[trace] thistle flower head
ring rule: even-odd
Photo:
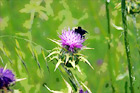
[[[0,89],[2,89],[4,87],[8,87],[9,85],[10,84],[15,81],[15,77],[11,70],[2,68],[0,68]]]
[[[60,41],[63,47],[69,50],[70,51],[74,51],[74,49],[82,49],[80,48],[84,45],[82,43],[86,40],[84,39],[83,39],[79,33],[77,33],[73,30],[68,29],[68,31],[64,30],[62,31],[62,35],[59,36],[61,40]]]

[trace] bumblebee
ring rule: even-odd
[[[83,29],[82,29],[79,25],[77,29],[76,27],[74,31],[82,36],[81,37],[81,38],[85,38],[85,34],[88,33],[87,31]]]

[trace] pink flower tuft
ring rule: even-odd
[[[68,29],[68,31],[64,30],[62,31],[62,35],[59,36],[61,40],[59,41],[61,42],[63,47],[64,47],[68,46],[68,50],[70,51],[74,51],[74,48],[79,48],[80,50],[83,45],[81,44],[86,40],[84,39],[83,39],[79,33],[77,33],[73,30]]]

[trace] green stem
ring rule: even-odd
[[[10,38],[23,40],[27,42],[31,43],[37,46],[40,45],[36,43],[31,40],[21,37],[14,35],[0,35],[0,38]],[[47,49],[41,46],[42,49],[48,52],[52,51],[50,50],[45,50]]]
[[[109,36],[108,48],[110,51],[110,46],[111,36],[110,25],[110,21],[109,8],[109,2],[106,1],[106,14],[107,18],[108,30],[108,38]]]
[[[128,67],[129,73],[130,87],[131,93],[134,93],[133,83],[132,72],[132,68],[130,59],[131,59],[130,53],[130,49],[128,40],[127,27],[127,22],[126,18],[127,14],[126,16],[126,11],[125,0],[122,0],[121,3],[122,8],[121,6],[122,10],[122,17],[124,32],[124,36],[125,48],[127,57]]]
[[[135,15],[132,15],[134,28],[136,39],[138,49],[139,55],[140,57],[140,44],[139,46],[140,42],[139,39],[140,35],[139,37],[139,32],[136,25],[136,19]]]
[[[109,61],[108,59],[109,64],[108,62],[109,66],[109,68],[108,66],[110,75],[111,82],[112,92],[114,93],[115,92],[115,88],[114,88],[112,80],[113,78],[112,79],[113,75],[113,71],[112,73],[113,69],[112,71],[111,57],[110,58],[111,47],[110,42],[111,44],[111,36],[110,25],[110,21],[109,8],[109,2],[106,0],[106,13],[107,19],[108,31],[108,35],[109,39],[108,44],[108,57]]]
[[[67,69],[64,65],[65,64],[61,64],[61,65],[69,77],[69,79],[75,90],[75,91],[79,91],[76,89],[81,86],[80,85],[78,81],[74,75],[73,75],[72,71]]]

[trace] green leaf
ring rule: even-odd
[[[66,93],[72,93],[72,88],[68,82],[63,78],[64,82],[65,82],[68,89],[68,92]]]
[[[44,85],[50,92],[55,93],[64,93],[60,91],[55,91],[50,89],[45,83]]]
[[[59,54],[61,52],[59,51],[54,51],[50,53],[47,57],[47,58],[55,54]]]
[[[95,49],[94,48],[90,48],[85,46],[81,48],[84,50],[91,49]]]
[[[55,40],[48,38],[48,39],[57,44],[60,46],[61,46],[61,43]]]
[[[87,59],[81,56],[80,55],[79,59],[84,62],[86,62],[94,71],[94,69],[90,63]]]
[[[16,82],[22,81],[28,78],[22,78],[20,79],[16,79]]]
[[[78,65],[74,66],[77,68],[78,72],[80,72],[82,74],[80,67]]]
[[[56,71],[56,70],[61,63],[63,63],[60,58],[57,63],[54,71]]]
[[[55,59],[58,59],[58,56],[53,56],[52,59],[51,57],[49,61],[51,61]]]
[[[71,61],[70,59],[69,61],[75,70],[75,61],[73,60]]]
[[[70,57],[68,53],[66,54],[64,55],[66,55],[66,59],[65,64],[67,63]]]

